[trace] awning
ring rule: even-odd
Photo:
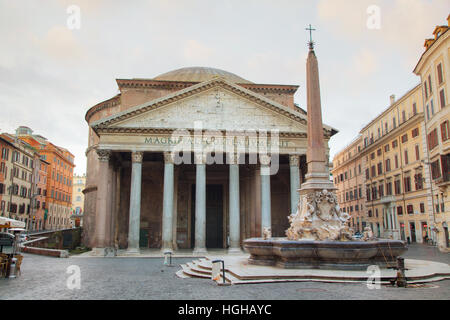
[[[0,228],[25,228],[25,222],[20,221],[4,217],[0,217]]]

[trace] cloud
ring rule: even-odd
[[[55,26],[48,31],[43,38],[34,37],[35,45],[39,48],[51,58],[53,59],[65,61],[71,61],[83,59],[87,56],[81,46],[74,37],[73,32],[65,26]]]
[[[360,75],[364,77],[368,76],[372,74],[377,70],[378,66],[377,57],[374,53],[373,51],[367,49],[363,49],[358,52],[358,53],[353,59],[354,70]]]
[[[192,62],[203,62],[209,60],[215,52],[214,49],[209,47],[204,44],[199,42],[199,41],[191,39],[191,40],[186,41],[183,51],[183,56],[187,61]]]

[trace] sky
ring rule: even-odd
[[[223,69],[256,83],[300,85],[294,101],[306,110],[306,76],[305,71],[309,33],[305,29],[310,24],[317,30],[313,32],[320,72],[323,122],[339,130],[330,142],[330,159],[353,140],[364,126],[389,106],[389,98],[393,93],[399,98],[421,81],[412,72],[424,50],[424,39],[433,37],[432,32],[437,25],[445,25],[450,9],[450,1],[446,0],[174,0],[123,1],[118,0],[0,0],[0,131],[13,133],[18,126],[25,125],[57,145],[67,148],[75,155],[75,173],[82,174],[86,169],[85,153],[88,142],[88,126],[84,119],[87,110],[94,105],[117,94],[116,78],[153,78],[160,74],[183,67],[200,66]],[[79,16],[71,8],[72,4],[79,8]]]

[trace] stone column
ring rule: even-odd
[[[206,156],[202,153],[195,153],[196,173],[196,179],[195,220],[195,243],[194,254],[203,254],[207,252],[206,249]]]
[[[129,222],[128,245],[127,253],[134,254],[139,253],[140,221],[141,197],[142,169],[143,152],[134,152],[131,154],[132,162],[131,185],[130,192],[130,199]]]
[[[95,247],[92,254],[107,256],[109,244],[107,240],[108,236],[107,233],[109,231],[108,216],[111,212],[107,210],[110,206],[110,195],[108,192],[108,181],[110,176],[109,167],[110,169],[109,162],[111,154],[111,150],[96,150],[98,155],[99,165],[96,206],[96,210],[95,237]]]
[[[289,157],[290,169],[290,186],[291,208],[291,214],[296,214],[299,200],[299,195],[298,191],[300,188],[300,168],[299,170],[300,156],[298,155],[290,155]]]
[[[261,180],[261,228],[263,233],[265,228],[271,228],[271,199],[270,180],[271,176],[270,175],[270,162],[271,158],[267,155],[260,155],[261,170],[260,174]]]
[[[229,157],[230,165],[229,170],[229,222],[230,244],[229,253],[241,253],[240,244],[240,200],[239,169],[239,163],[237,154],[230,154]]]
[[[173,210],[174,188],[174,164],[171,152],[167,152],[163,154],[165,163],[164,168],[164,179],[163,208],[162,231],[162,251],[164,252],[168,251],[173,252]]]

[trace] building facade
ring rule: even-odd
[[[73,184],[72,186],[74,163],[74,156],[66,149],[55,145],[42,136],[34,134],[30,128],[22,126],[16,130],[16,136],[21,140],[33,146],[40,156],[41,161],[40,164],[45,164],[44,172],[40,172],[44,174],[46,169],[45,188],[41,186],[41,191],[45,196],[45,207],[43,211],[44,220],[42,226],[47,230],[63,229],[73,227],[70,219],[72,203],[72,196]],[[42,201],[40,206],[42,210]]]
[[[243,239],[261,236],[263,227],[270,227],[274,236],[283,236],[289,225],[288,216],[297,210],[299,186],[306,172],[307,122],[305,112],[294,104],[294,96],[298,86],[255,84],[226,71],[209,68],[184,68],[164,74],[152,79],[117,79],[120,94],[89,109],[85,117],[89,127],[89,146],[87,150],[87,175],[85,192],[84,243],[100,254],[105,254],[105,248],[125,248],[131,253],[143,248],[160,248],[164,250],[191,249],[199,253],[211,248],[228,248],[232,251],[239,250]],[[323,126],[327,152],[329,138],[337,131],[327,126]]]
[[[333,160],[333,165],[332,174],[334,178],[334,183],[337,188],[336,195],[343,211],[351,215],[350,225],[355,232],[362,232],[366,225],[365,214],[366,210],[365,193],[365,180],[363,160],[360,154],[362,147],[362,139],[359,135],[349,146],[337,154]]]
[[[338,191],[341,206],[356,219],[360,217],[363,223],[355,229],[369,225],[378,236],[406,240],[413,242],[436,244],[441,251],[448,251],[449,245],[448,227],[449,219],[448,188],[449,182],[449,123],[450,115],[447,100],[449,69],[450,44],[448,26],[437,26],[434,32],[435,38],[426,40],[425,45],[426,50],[414,71],[421,79],[421,83],[397,100],[392,95],[390,106],[362,129],[357,139],[334,157],[332,171]],[[351,178],[351,172],[360,164],[362,168],[364,180],[360,195],[359,188],[362,180]],[[355,212],[356,200],[364,208],[362,212]],[[356,186],[358,190],[358,200],[354,196]]]
[[[72,207],[72,211],[71,218],[73,227],[78,227],[83,225],[83,221],[82,221],[84,209],[84,194],[83,192],[85,188],[86,184],[86,175],[85,174],[81,175],[74,175],[73,180],[73,186]]]
[[[3,141],[2,154],[2,163],[4,178],[3,182],[2,207],[2,214],[7,217],[25,222],[26,227],[29,231],[33,226],[33,222],[31,214],[31,202],[33,191],[34,154],[35,154],[34,148],[27,143],[16,138],[15,136],[4,133],[0,136]]]
[[[449,251],[450,245],[448,226],[450,222],[450,200],[449,196],[450,176],[450,128],[449,124],[450,118],[449,98],[450,88],[450,34],[449,27],[450,19],[449,15],[446,25],[436,27],[433,33],[434,38],[425,40],[425,51],[421,57],[414,71],[416,75],[420,76],[423,93],[423,103],[425,107],[425,129],[427,134],[428,152],[425,158],[425,165],[431,171],[430,196],[429,204],[435,212],[435,223],[437,235],[437,242],[440,249],[444,251]]]

